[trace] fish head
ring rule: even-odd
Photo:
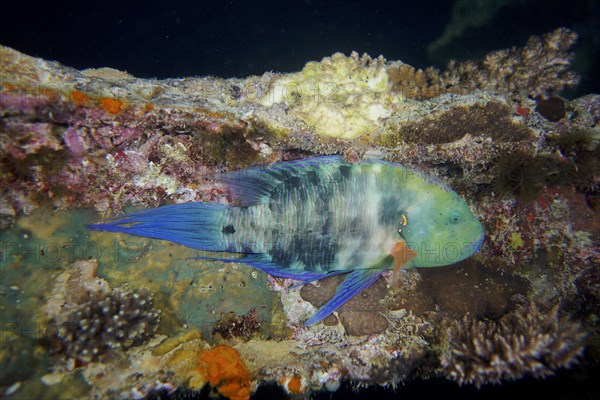
[[[413,185],[410,204],[400,213],[398,233],[416,255],[408,266],[421,267],[434,267],[450,265],[470,257],[478,251],[484,239],[484,231],[480,222],[473,214],[465,201],[445,184],[428,177],[417,185]]]

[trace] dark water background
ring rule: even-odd
[[[480,57],[491,50],[524,44],[530,35],[546,33],[560,26],[569,27],[580,34],[573,66],[583,77],[581,86],[568,94],[572,97],[600,90],[600,0],[515,0],[500,10],[484,24],[466,30],[443,50],[434,54],[426,52],[427,46],[442,34],[451,17],[453,2],[424,0],[387,2],[378,0],[359,2],[314,0],[272,1],[195,1],[175,2],[148,0],[144,1],[77,1],[67,2],[11,1],[3,3],[0,27],[0,42],[27,54],[57,61],[79,69],[94,67],[113,67],[143,78],[159,78],[210,75],[224,77],[242,77],[267,71],[288,72],[300,70],[307,61],[320,59],[336,52],[348,54],[353,50],[375,57],[382,54],[389,60],[400,60],[419,68],[435,65],[442,68],[451,56],[461,60]],[[452,382],[440,380],[411,382],[395,391],[376,387],[358,393],[345,386],[334,394],[322,393],[315,395],[317,399],[443,398],[448,399],[500,398],[505,399],[573,399],[592,398],[598,391],[599,368],[582,365],[573,370],[560,372],[556,377],[541,381],[530,379],[477,390],[471,387],[459,388]],[[254,398],[286,398],[279,388],[267,386],[258,390]],[[195,398],[190,393],[179,393],[179,398]]]
[[[530,35],[546,33],[560,26],[567,26],[580,34],[575,67],[584,77],[581,88],[574,94],[600,92],[600,1],[593,0],[465,0],[475,6],[468,13],[480,13],[475,5],[501,1],[508,4],[479,26],[465,30],[462,35],[434,54],[427,52],[426,47],[442,34],[452,15],[453,0],[385,1],[381,0],[359,1],[322,0],[256,1],[249,0],[207,1],[174,1],[156,0],[134,1],[30,1],[4,1],[0,26],[0,42],[27,54],[58,61],[74,68],[109,67],[127,71],[137,77],[158,78],[196,76],[243,77],[268,71],[287,72],[300,70],[307,61],[320,59],[336,52],[365,52],[374,57],[382,54],[389,60],[400,60],[421,69],[433,64],[442,68],[450,58],[465,59],[477,58],[492,50],[524,44]]]

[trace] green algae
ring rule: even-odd
[[[267,274],[248,267],[235,264],[211,263],[206,263],[204,267],[194,273],[188,287],[182,295],[180,312],[188,325],[201,329],[205,338],[209,338],[217,322],[232,313],[238,316],[244,316],[255,310],[257,321],[270,326],[275,303],[275,293],[269,289]]]

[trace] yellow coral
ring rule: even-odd
[[[516,232],[513,232],[510,237],[510,247],[514,250],[516,250],[523,247],[524,246],[524,242],[522,238],[520,233]]]
[[[284,75],[273,80],[268,92],[260,101],[261,105],[269,106],[276,103],[285,102],[290,106],[289,113],[312,127],[320,135],[351,139],[375,130],[380,119],[391,116],[391,105],[401,100],[401,95],[390,91],[386,66],[383,58],[372,59],[366,55],[359,57],[355,51],[348,58],[340,52],[325,58],[320,62],[309,62],[299,73]]]

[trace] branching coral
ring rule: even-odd
[[[473,384],[477,387],[491,383],[499,383],[503,380],[518,379],[526,375],[541,378],[552,375],[557,368],[569,368],[583,352],[583,340],[585,336],[580,324],[572,321],[566,315],[560,315],[558,304],[547,311],[542,310],[532,302],[527,306],[506,315],[496,322],[487,322],[474,320],[468,315],[461,321],[456,321],[450,331],[449,351],[441,356],[442,371],[449,379],[457,381],[460,385]]]
[[[155,334],[160,318],[160,312],[152,308],[153,300],[149,293],[143,290],[130,293],[116,288],[108,294],[98,291],[90,293],[89,300],[81,304],[68,315],[65,322],[55,327],[53,339],[57,341],[60,348],[69,356],[84,362],[96,360],[102,355],[116,349],[124,349],[141,344]]]
[[[501,50],[490,53],[482,60],[476,64],[471,62],[459,63],[451,63],[446,71],[440,77],[440,82],[447,87],[461,87],[467,89],[477,89],[509,94],[534,96],[539,95],[547,95],[578,83],[579,77],[569,69],[573,54],[568,51],[578,37],[575,33],[565,28],[559,28],[541,37],[531,36],[525,47],[506,50]]]
[[[578,37],[575,33],[565,28],[559,28],[541,37],[532,36],[524,47],[500,50],[492,52],[479,61],[451,62],[443,73],[431,68],[423,71],[404,65],[388,69],[388,74],[395,90],[403,93],[406,97],[418,99],[431,98],[443,93],[467,93],[477,90],[517,96],[546,96],[578,83],[579,77],[569,69],[573,54],[568,51]]]

